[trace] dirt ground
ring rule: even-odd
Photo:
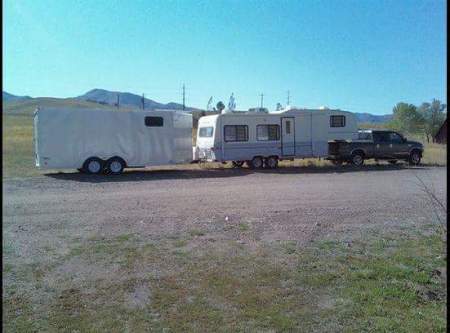
[[[446,202],[446,168],[416,167],[395,167],[383,165],[360,169],[346,168],[284,168],[277,170],[252,171],[247,169],[175,170],[131,171],[119,176],[93,176],[74,173],[60,173],[25,179],[5,180],[3,186],[3,215],[4,261],[13,266],[47,267],[37,277],[45,280],[46,291],[36,292],[36,298],[55,297],[64,288],[61,298],[74,285],[81,289],[92,288],[93,281],[112,279],[114,270],[100,263],[86,265],[87,260],[73,255],[91,246],[93,240],[117,240],[121,237],[133,237],[158,244],[167,239],[177,240],[174,246],[189,251],[199,251],[211,249],[227,251],[227,244],[235,242],[249,253],[258,254],[259,244],[270,244],[279,241],[293,241],[302,247],[318,239],[338,239],[351,242],[353,238],[375,228],[383,231],[407,229],[429,223],[433,209],[429,200],[420,188],[418,175],[442,201]],[[17,269],[14,274],[6,272],[4,278],[5,296],[12,297],[8,290],[13,286],[27,290],[35,288],[35,281],[18,278]],[[147,293],[139,285],[127,301],[132,306],[149,302]],[[135,266],[134,276],[140,277],[140,269]],[[189,235],[188,243],[182,235]],[[84,285],[88,279],[91,285]]]
[[[239,239],[245,236],[227,233],[227,225],[241,223],[247,224],[250,230],[242,241],[294,240],[306,243],[318,233],[323,236],[357,232],[369,226],[380,225],[385,227],[419,223],[428,212],[429,201],[420,189],[415,174],[432,187],[438,196],[444,200],[446,195],[446,168],[395,168],[386,166],[361,169],[314,169],[286,168],[275,171],[225,170],[197,170],[133,171],[117,177],[92,176],[75,173],[63,174],[51,174],[36,178],[8,180],[4,182],[4,238],[12,240],[19,247],[23,258],[45,244],[52,245],[60,244],[63,249],[67,236],[86,238],[96,236],[115,236],[127,231],[151,238],[164,237],[197,228],[206,234],[208,238],[220,239],[224,238]],[[61,239],[62,231],[66,237]]]

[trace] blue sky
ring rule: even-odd
[[[442,0],[423,1],[409,0],[379,1],[365,0],[289,1],[285,0],[265,1],[230,0],[190,1],[84,1],[4,0],[3,5],[3,89],[17,95],[68,97],[80,95],[93,88],[133,92],[161,102],[181,102],[181,86],[186,83],[186,105],[204,108],[210,96],[227,104],[230,93],[234,93],[238,110],[260,105],[260,94],[264,92],[264,106],[274,109],[277,102],[285,104],[288,89],[291,96],[291,104],[301,107],[317,107],[322,105],[357,112],[390,113],[394,104],[401,101],[417,104],[437,98],[446,103],[446,3]]]

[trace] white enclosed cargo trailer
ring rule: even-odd
[[[42,169],[76,169],[94,174],[104,172],[116,174],[121,173],[125,167],[139,167],[192,162],[192,115],[181,111],[114,111],[94,109],[50,108],[36,109],[34,116],[34,134],[35,160],[36,166]]]
[[[326,110],[292,109],[286,111],[269,113],[257,112],[235,112],[203,117],[199,119],[195,153],[195,158],[200,160],[225,162],[232,161],[235,165],[240,166],[245,162],[251,167],[256,168],[264,166],[271,168],[276,167],[279,160],[286,159],[317,157],[325,157],[328,153],[328,141],[338,139],[353,139],[357,133],[357,123],[355,115],[347,111],[324,109]]]

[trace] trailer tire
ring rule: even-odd
[[[264,166],[269,169],[274,169],[278,167],[278,160],[277,156],[270,156],[264,160]]]
[[[107,160],[105,166],[105,172],[108,174],[114,175],[118,175],[122,173],[126,165],[125,161],[120,157],[116,156],[114,156]]]
[[[264,163],[263,158],[260,156],[255,156],[251,161],[247,161],[248,166],[252,169],[258,169],[263,167]]]
[[[104,161],[97,157],[89,157],[84,163],[82,168],[86,173],[91,174],[99,174],[103,171],[104,165]]]
[[[361,167],[364,163],[364,155],[362,152],[358,151],[354,153],[353,153],[351,157],[351,162],[354,166]]]

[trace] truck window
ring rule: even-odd
[[[213,135],[213,127],[201,127],[199,130],[199,137],[212,137]]]
[[[341,115],[331,115],[330,118],[330,127],[345,127],[345,116]]]
[[[163,117],[158,117],[148,116],[150,117],[145,117],[145,125],[148,127],[163,127],[164,121],[163,122]]]
[[[373,134],[374,142],[390,142],[390,133],[388,132],[374,132]]]
[[[279,125],[273,124],[275,125],[257,125],[257,140],[260,141],[272,141],[279,140],[280,138],[280,129]]]
[[[390,134],[390,141],[394,143],[401,143],[403,142],[402,138],[398,133],[392,132]]]
[[[224,128],[224,138],[225,142],[233,142],[248,141],[248,126],[246,125],[225,125]]]

